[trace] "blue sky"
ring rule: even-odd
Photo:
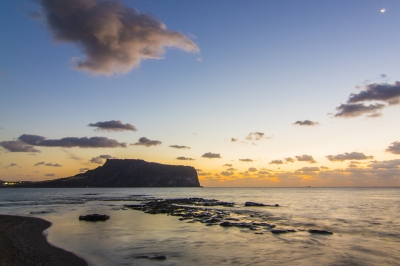
[[[147,59],[125,73],[102,74],[75,69],[76,59],[88,56],[77,42],[55,41],[46,16],[45,1],[3,1],[0,5],[0,72],[0,112],[1,141],[15,141],[23,134],[42,136],[48,139],[100,136],[128,143],[128,148],[90,148],[36,147],[41,153],[14,152],[6,148],[0,148],[0,180],[39,180],[75,175],[79,169],[98,167],[89,160],[102,154],[118,158],[136,158],[163,163],[192,165],[204,173],[200,176],[203,186],[300,186],[305,184],[341,186],[366,185],[399,185],[400,172],[393,172],[398,166],[399,154],[386,151],[391,144],[399,141],[398,105],[394,104],[382,110],[382,116],[370,118],[365,115],[342,117],[334,117],[336,108],[347,101],[351,93],[359,93],[370,84],[390,84],[389,89],[396,90],[395,82],[399,80],[399,20],[400,2],[393,1],[124,1],[123,5],[155,17],[170,30],[181,33],[185,40],[193,42],[192,51],[183,51],[179,44],[166,47],[161,59]],[[138,131],[96,131],[87,124],[115,120],[134,125]],[[372,159],[354,160],[362,163],[359,170],[349,169],[350,160],[335,162],[328,160],[326,156],[353,152],[375,157]],[[277,165],[271,161],[308,154],[319,163],[312,164],[298,160]],[[161,141],[161,146],[129,146],[141,137]],[[59,164],[63,167],[38,169],[32,165],[43,161]],[[373,171],[374,163],[391,161],[390,167],[378,173]],[[264,134],[262,140],[246,140],[246,136],[258,131]],[[307,120],[318,122],[316,126],[298,126],[294,122]],[[200,157],[207,152],[218,154],[223,158],[211,159]],[[191,149],[173,149],[168,145],[186,145]],[[223,164],[232,164],[234,169],[223,175],[226,169]],[[318,171],[298,171],[305,167],[318,167]],[[247,164],[237,160],[250,157],[253,161]],[[81,160],[68,158],[67,153],[78,155]],[[38,11],[43,12],[34,19],[28,15]],[[182,155],[196,160],[175,160]],[[268,175],[258,173],[268,170]],[[248,171],[252,166],[257,172]],[[232,143],[231,138],[239,139]]]

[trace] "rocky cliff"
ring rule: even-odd
[[[167,165],[156,163],[147,162],[142,160],[126,159],[108,159],[104,165],[92,170],[70,177],[47,181],[35,182],[27,185],[31,187],[199,187],[200,185],[195,168],[188,166]]]

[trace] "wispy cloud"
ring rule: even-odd
[[[354,160],[363,160],[372,159],[375,157],[371,156],[367,156],[363,153],[356,152],[352,152],[350,153],[346,153],[335,155],[336,156],[330,155],[326,156],[328,159],[329,160],[333,162],[337,161]]]
[[[189,149],[191,148],[187,146],[175,145],[171,145],[168,147],[179,149]]]
[[[17,140],[18,141],[4,141],[0,142],[0,146],[7,150],[11,152],[25,152],[32,153],[40,152],[40,150],[38,150],[32,146],[25,143]]]
[[[258,141],[262,139],[263,139],[263,138],[265,134],[266,133],[258,132],[251,132],[253,133],[249,133],[246,137],[247,140],[254,140]]]
[[[70,159],[80,161],[82,160],[82,158],[69,151],[65,149],[61,149],[68,157]]]
[[[116,131],[114,132],[123,131],[137,131],[136,127],[134,125],[127,123],[128,124],[124,124],[119,120],[112,120],[110,121],[106,121],[102,122],[92,123],[87,126],[92,127],[96,127],[96,130],[109,131]]]
[[[253,160],[248,158],[244,158],[246,159],[239,159],[239,161],[244,162],[253,162]]]
[[[39,162],[34,165],[35,166],[40,166],[40,165],[52,167],[61,167],[63,166],[57,163],[53,164],[51,163]]]
[[[200,157],[212,159],[217,158],[222,158],[219,153],[216,153],[208,152],[204,154]]]
[[[73,147],[88,148],[107,148],[126,147],[126,143],[121,143],[113,139],[109,139],[105,137],[89,137],[91,138],[85,137],[80,138],[74,137],[68,137],[60,139],[51,139],[47,140],[45,137],[34,135],[22,134],[18,139],[23,142],[34,146],[57,147],[65,147],[69,148]]]
[[[10,163],[12,164],[8,165],[5,167],[6,169],[14,167],[22,168],[23,167],[19,166],[15,163]]]
[[[232,164],[224,164],[223,167],[232,167]]]
[[[46,177],[53,177],[56,175],[53,173],[48,173],[50,174],[45,174]]]
[[[88,168],[80,168],[79,171],[81,173],[85,172],[91,169]]]
[[[309,120],[305,120],[303,121],[297,121],[293,124],[295,125],[304,126],[315,126],[320,124],[318,122],[314,122]]]
[[[175,159],[180,160],[196,160],[192,158],[185,157],[181,156],[183,157],[178,157]]]
[[[257,169],[253,167],[251,167],[247,169],[249,170],[247,171],[252,172],[257,172]]]
[[[296,170],[298,171],[307,172],[311,172],[320,171],[320,168],[318,167],[303,167],[303,168]]]
[[[136,143],[130,145],[144,146],[148,147],[160,145],[162,144],[162,142],[157,140],[151,140],[145,137],[141,137]]]
[[[66,1],[39,0],[45,16],[47,24],[57,42],[70,42],[76,44],[87,58],[77,60],[75,67],[79,70],[89,71],[94,74],[112,75],[114,73],[127,73],[134,67],[138,67],[143,59],[162,59],[166,47],[175,47],[188,52],[199,52],[198,46],[180,32],[171,31],[153,15],[141,14],[136,9],[125,6],[123,1],[79,0]]]
[[[231,138],[231,142],[237,142],[238,140],[239,139],[233,138]]]

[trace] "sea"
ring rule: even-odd
[[[53,225],[43,232],[51,244],[69,251],[85,259],[91,265],[269,265],[400,265],[400,188],[200,188],[67,188],[10,188],[0,189],[0,214],[29,216],[41,218],[50,221]],[[274,235],[269,227],[256,231],[238,227],[208,226],[200,222],[179,221],[179,217],[166,214],[149,214],[142,211],[125,208],[125,205],[141,203],[139,197],[153,199],[182,198],[198,197],[236,203],[233,207],[216,206],[212,207],[234,214],[244,221],[261,221],[275,225],[275,229],[292,229],[296,231]],[[78,220],[79,216],[93,213],[110,215],[110,219],[104,222],[88,222]],[[244,203],[248,201],[266,204],[277,205],[280,207],[246,207]],[[310,234],[309,229],[328,230],[334,234]],[[161,256],[165,256],[166,260],[154,260],[137,256]]]

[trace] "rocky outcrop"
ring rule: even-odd
[[[199,187],[200,185],[195,167],[172,165],[166,165],[157,163],[147,162],[143,160],[129,159],[108,159],[104,165],[92,170],[70,177],[47,181],[37,182],[32,183],[26,186],[33,187]]]

